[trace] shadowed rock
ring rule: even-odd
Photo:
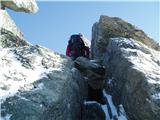
[[[81,120],[105,120],[106,116],[105,118],[105,114],[103,110],[104,109],[102,109],[100,104],[95,102],[89,102],[85,104],[84,103],[83,110],[83,119]]]

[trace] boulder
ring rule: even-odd
[[[93,87],[91,88],[95,90],[99,89],[103,89],[105,80],[106,72],[105,67],[99,64],[98,64],[96,60],[92,61],[94,60],[88,60],[87,58],[83,57],[78,57],[74,62],[75,66],[79,71],[80,69],[80,71],[84,77],[85,77],[86,81],[90,87]],[[94,94],[95,96],[97,95],[95,94]]]
[[[36,0],[0,0],[1,5],[3,9],[6,7],[15,11],[20,12],[34,13],[38,11],[38,7],[36,3]]]
[[[143,31],[139,29],[135,26],[121,19],[116,17],[111,17],[101,15],[99,22],[97,22],[93,25],[92,29],[92,33],[91,50],[93,54],[91,55],[95,60],[96,58],[98,59],[102,57],[104,55],[101,53],[104,53],[106,49],[106,46],[108,43],[109,38],[120,37],[131,38],[137,41],[139,41],[145,44],[149,47],[160,51],[160,47],[159,44],[152,39],[147,36]]]
[[[98,69],[102,67],[100,64],[100,61],[98,60],[89,60],[88,58],[82,57],[78,57],[74,62],[75,66],[81,70],[83,71],[88,70],[93,70],[91,71],[96,70],[95,73],[97,71],[98,72],[97,68]]]

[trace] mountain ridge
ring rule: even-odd
[[[106,67],[108,76],[105,79],[105,87],[103,92],[109,103],[103,106],[96,102],[86,102],[88,90],[84,76],[75,68],[72,60],[64,55],[62,55],[39,45],[32,45],[25,40],[23,35],[6,11],[1,9],[0,14],[3,18],[0,17],[3,23],[0,27],[1,34],[0,35],[0,83],[0,103],[1,113],[0,120],[67,120],[93,120],[97,120],[101,119],[114,120],[157,120],[160,116],[160,62],[159,51],[154,50],[156,43],[148,44],[153,42],[145,33],[119,18],[105,16],[101,16],[99,22],[94,24],[92,30],[91,53],[92,59],[99,60],[101,64]],[[17,9],[23,12],[34,12],[33,9],[37,10],[36,4],[34,0],[29,1],[25,0],[20,8],[13,8],[10,6],[3,4],[6,7],[10,7],[14,10]],[[28,9],[25,4],[31,3],[35,8]],[[18,0],[11,4],[15,5]]]

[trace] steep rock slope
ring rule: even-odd
[[[81,76],[77,70],[72,69],[72,62],[63,56],[59,55],[48,49],[38,46],[30,46],[28,47],[6,48],[1,48],[0,61],[0,69],[2,72],[0,73],[1,81],[0,91],[1,93],[0,97],[1,103],[1,114],[3,119],[10,115],[10,120],[28,120],[26,119],[35,120],[43,119],[52,120],[59,119],[57,120],[74,119],[81,119],[81,105],[85,89],[85,85],[83,84],[83,80]]]
[[[107,47],[108,52],[106,54],[104,58],[105,59],[104,63],[107,67],[109,71],[110,77],[110,81],[106,86],[107,90],[111,91],[117,104],[123,103],[124,106],[127,112],[129,117],[132,119],[141,120],[145,119],[146,120],[157,120],[160,116],[160,95],[159,97],[160,91],[160,53],[151,49],[150,49],[146,46],[142,44],[138,43],[131,39],[121,38],[111,38],[109,44]]]
[[[11,18],[5,10],[1,10],[0,8],[0,33],[1,31],[0,38],[0,46],[4,48],[7,47],[25,46],[28,46],[29,44],[30,43],[26,42],[23,35],[19,29]]]
[[[86,85],[83,78],[79,72],[73,67],[71,60],[67,58],[63,55],[58,54],[53,51],[38,45],[33,46],[24,39],[23,35],[17,27],[14,22],[5,10],[0,10],[0,32],[1,30],[0,39],[0,94],[0,108],[1,113],[0,116],[0,120],[63,120],[70,120],[81,119],[81,106],[86,93],[87,93]],[[18,9],[22,10],[21,8]]]
[[[122,103],[124,107],[129,119],[134,120],[156,120],[160,118],[160,87],[160,52],[152,49],[155,48],[153,44],[148,43],[156,43],[153,41],[147,40],[148,36],[147,38],[142,30],[139,36],[131,36],[127,37],[123,34],[125,30],[125,34],[129,34],[128,28],[123,27],[130,24],[120,20],[119,18],[113,18],[101,16],[99,23],[94,24],[93,28],[92,49],[92,57],[96,59],[100,59],[108,70],[108,77],[110,78],[106,84],[106,90],[110,92],[113,96],[114,103],[118,105]],[[115,22],[117,19],[121,24],[121,25]],[[118,32],[113,32],[112,25],[115,31]],[[118,28],[125,28],[122,30]],[[109,31],[105,33],[102,31]],[[158,48],[160,46],[155,46]],[[108,34],[112,34],[111,36]],[[134,29],[137,31],[139,30]],[[109,26],[107,27],[104,26]],[[159,44],[154,44],[157,45]]]
[[[120,37],[131,38],[137,41],[139,41],[145,44],[149,47],[160,51],[160,47],[159,44],[152,39],[147,36],[143,31],[139,29],[135,26],[121,19],[116,17],[110,17],[101,15],[99,22],[97,22],[93,25],[92,30],[92,54],[93,52],[92,57],[97,58],[99,58],[104,55],[101,53],[105,52],[106,46],[108,44],[108,40],[109,38]]]

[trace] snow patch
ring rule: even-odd
[[[106,120],[110,120],[110,117],[109,112],[107,106],[108,105],[102,105],[102,108],[105,114]]]
[[[112,98],[112,96],[111,96],[104,91],[103,92],[104,96],[106,97],[111,108],[112,115],[114,116],[118,116],[116,108],[113,103]]]
[[[117,46],[124,46],[122,45],[126,44],[133,47],[135,46],[139,47],[141,46],[132,39],[133,38],[127,39],[129,38],[118,37],[120,38],[109,38],[114,41],[119,45]]]
[[[160,101],[160,93],[158,93],[151,96],[153,97],[151,98],[155,99],[159,99]]]
[[[160,65],[158,65],[158,62],[160,62],[160,51],[159,54],[155,51],[156,52],[151,52],[155,55],[150,54],[146,54],[143,52],[139,50],[133,49],[128,49],[130,48],[126,49],[129,52],[133,52],[133,51],[137,53],[137,56],[130,56],[129,59],[134,65],[134,68],[144,72],[147,78],[148,78],[148,82],[152,84],[160,84]],[[153,57],[154,56],[156,57]]]
[[[122,104],[120,106],[119,104],[120,116],[119,115],[118,120],[127,120],[125,111]]]
[[[109,117],[109,113],[107,107],[107,105],[102,105],[102,109],[103,109],[106,115],[106,120],[114,120],[114,117],[118,118],[116,119],[119,120],[127,120],[126,114],[124,109],[123,106],[124,105],[120,105],[118,106],[119,108],[119,114],[118,116],[117,110],[114,104],[113,105],[112,96],[106,93],[104,89],[103,92],[103,93],[106,98],[107,98],[109,106],[110,106],[111,110],[111,111],[113,118],[111,118]]]
[[[33,89],[34,86],[31,84],[38,80],[44,77],[46,77],[46,74],[54,70],[59,70],[62,68],[44,68],[44,67],[41,62],[42,61],[42,57],[34,53],[35,55],[34,54],[35,59],[34,60],[35,62],[33,63],[34,69],[30,69],[23,66],[21,62],[17,60],[17,56],[13,53],[11,49],[7,48],[3,49],[0,49],[0,87],[0,103],[2,104],[6,99],[7,98],[15,95],[21,89],[25,90],[26,91]],[[37,89],[43,89],[43,84],[39,84]]]
[[[112,38],[112,40],[116,41],[116,42],[120,47],[122,44],[121,50],[126,51],[123,53],[127,53],[127,60],[128,58],[130,62],[133,63],[133,68],[138,70],[144,73],[145,77],[147,78],[147,82],[150,84],[160,84],[160,52],[158,51],[156,51],[143,44],[132,39],[122,38]],[[155,99],[159,99],[160,93],[156,94],[151,96],[154,98]],[[131,47],[124,48],[123,45],[127,45]],[[135,54],[132,54],[133,53]]]
[[[107,84],[110,85],[112,84],[113,80],[114,79],[108,79]]]
[[[117,110],[114,104],[113,105],[112,96],[106,93],[104,89],[103,91],[103,94],[106,99],[108,100],[108,104],[102,105],[99,103],[95,101],[84,101],[84,105],[90,104],[94,104],[95,103],[99,105],[103,110],[105,114],[106,118],[106,120],[115,120],[116,117],[117,119],[118,120],[127,120],[126,114],[124,109],[123,106],[124,105],[120,105],[118,106],[119,108],[119,114],[118,116]],[[110,107],[112,116],[112,119],[109,113],[109,111],[108,107]]]
[[[84,105],[91,104],[95,103],[100,105],[98,102],[94,101],[84,101],[83,103]]]

